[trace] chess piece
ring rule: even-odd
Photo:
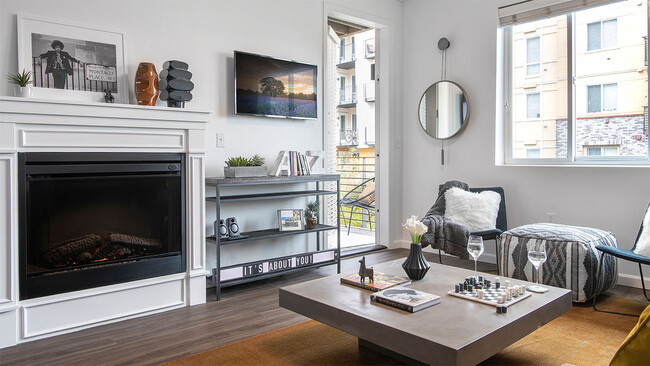
[[[137,103],[138,105],[155,106],[159,93],[159,87],[158,76],[154,65],[151,63],[141,62],[138,66],[135,79],[135,92]]]

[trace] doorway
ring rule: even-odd
[[[340,175],[341,201],[340,223],[341,227],[341,249],[354,249],[376,245],[376,224],[377,202],[375,198],[376,181],[376,155],[375,136],[376,132],[375,85],[375,41],[377,34],[374,28],[328,17],[328,34],[326,47],[327,57],[325,77],[326,96],[332,99],[327,103],[326,122],[327,139],[326,144],[326,172]],[[336,218],[336,206],[334,202],[327,205],[329,209],[328,217]]]

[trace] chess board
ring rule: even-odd
[[[498,289],[492,288],[490,289],[484,289],[484,295],[483,299],[477,298],[477,290],[467,291],[462,291],[458,293],[453,289],[448,292],[450,295],[466,299],[482,303],[494,306],[501,305],[509,306],[531,296],[532,294],[526,291],[525,293],[516,297],[513,295],[510,301],[506,301],[502,304],[497,304],[497,294],[504,289]]]

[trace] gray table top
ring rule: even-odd
[[[423,280],[413,282],[409,287],[441,296],[441,303],[415,313],[411,313],[370,302],[372,292],[341,284],[339,278],[349,273],[327,277],[280,288],[280,306],[296,312],[390,350],[429,364],[475,364],[484,360],[538,328],[571,309],[571,290],[546,286],[550,290],[544,294],[535,294],[509,307],[507,314],[497,314],[494,306],[452,296],[446,293],[457,283],[462,282],[468,276],[473,275],[473,271],[432,263],[431,268]],[[377,271],[398,275],[405,275],[401,265],[405,259],[371,265]],[[503,285],[507,279],[514,285],[527,285],[531,283],[499,276]],[[493,281],[495,274],[479,273]]]

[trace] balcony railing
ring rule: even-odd
[[[64,89],[84,91],[102,92],[109,90],[114,93],[118,93],[117,86],[117,77],[115,67],[107,67],[99,65],[81,62],[70,62],[72,67],[72,74],[66,74]],[[32,67],[35,87],[54,88],[54,79],[51,73],[46,73],[46,61],[37,56],[32,58]]]
[[[359,143],[359,134],[357,130],[349,129],[350,130],[341,131],[340,133],[339,146],[357,146]]]
[[[372,127],[364,127],[364,130],[365,144],[370,146],[375,145],[375,130],[374,126]]]
[[[356,59],[356,52],[353,44],[349,43],[343,47],[339,46],[339,64],[347,63],[348,62],[355,61]]]
[[[347,150],[341,150],[337,151],[337,172],[341,177],[341,197],[342,197],[359,185],[367,180],[375,177],[375,160],[374,156],[362,157],[357,156],[356,149],[350,149],[353,151]],[[352,212],[351,227],[375,228],[375,212],[371,211],[369,215],[367,211],[357,208]],[[351,208],[347,206],[341,206],[341,225],[347,224],[350,217],[350,212]],[[361,189],[357,188],[360,194]],[[375,155],[373,150],[372,155]]]
[[[375,101],[375,83],[374,81],[372,82],[364,83],[364,97],[366,102],[371,102]]]
[[[364,41],[364,45],[365,57],[367,59],[371,59],[375,58],[375,39],[373,38]]]
[[[340,96],[339,101],[339,105],[343,105],[356,103],[357,101],[357,90],[356,85],[351,85],[353,86],[348,86],[344,88],[340,88],[339,94]]]

